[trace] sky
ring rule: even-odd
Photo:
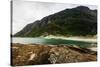
[[[61,3],[46,2],[42,2],[30,1],[16,0],[13,0],[13,8],[12,6],[13,10],[12,8],[13,13],[12,16],[13,16],[12,21],[12,34],[14,34],[18,32],[22,29],[28,24],[33,22],[37,20],[41,20],[42,18],[51,14],[55,14],[54,13],[64,10],[65,9],[75,8],[74,7],[80,6],[79,4],[75,4]],[[86,6],[93,10],[98,8],[94,5],[82,5],[82,6]]]

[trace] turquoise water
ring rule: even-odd
[[[25,38],[17,37],[13,37],[12,39],[12,43],[16,43],[29,44],[31,43],[36,44],[47,44],[60,45],[62,44],[67,45],[77,45],[81,47],[88,47],[93,43],[80,41],[71,40],[57,39],[51,39],[41,38],[43,37],[39,38],[41,37],[35,38],[27,38],[23,37]]]

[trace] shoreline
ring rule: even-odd
[[[80,41],[87,42],[97,42],[97,38],[95,36],[94,38],[92,37],[88,38],[90,37],[86,38],[88,37],[82,37],[74,36],[76,37],[72,36],[74,37],[69,37],[59,36],[55,36],[51,35],[49,36],[43,37],[47,39],[53,39],[51,38],[55,39],[59,39],[70,40]]]
[[[66,37],[62,36],[58,36],[48,35],[50,36],[47,36],[43,37],[45,36],[35,37],[11,37],[14,38],[39,38],[52,39],[56,39],[69,40],[79,41],[88,42],[97,43],[97,37],[96,36],[92,37],[86,37],[78,36]]]
[[[46,46],[44,45],[49,46],[54,46],[52,47],[57,46],[69,46],[77,48],[83,48],[77,45],[73,45],[61,44],[57,45],[51,44],[39,44],[31,43],[27,44],[26,42],[26,44],[22,43],[12,43],[12,45],[17,45],[15,44],[20,45],[27,45],[31,46],[38,45],[36,46],[41,45]],[[89,47],[84,49],[88,49],[92,51],[96,51],[97,53],[97,46],[92,45]]]

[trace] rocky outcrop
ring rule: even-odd
[[[28,45],[21,44],[15,43],[17,44],[13,44],[11,48],[12,50],[12,61],[11,65],[16,66],[31,65],[35,65],[46,64],[50,64],[65,63],[70,63],[81,62],[96,61],[97,59],[97,52],[89,50],[89,49],[82,48],[70,46],[60,45],[61,46],[53,45],[47,45],[31,44],[26,44]]]

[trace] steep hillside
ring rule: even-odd
[[[45,36],[52,35],[56,35],[71,36],[81,36],[92,35],[96,35],[97,33],[97,10],[92,10],[87,7],[83,6],[78,6],[78,7],[70,9],[63,10],[59,12],[45,17],[40,20],[36,20],[36,21],[30,24],[29,24],[26,26],[20,31],[13,36],[29,37]]]

